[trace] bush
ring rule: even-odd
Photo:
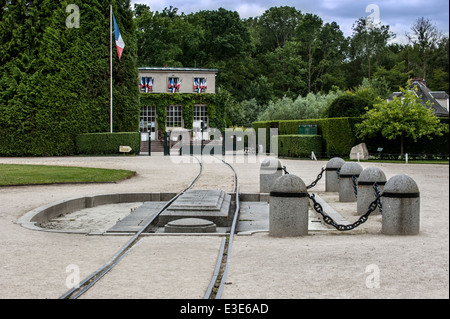
[[[313,151],[318,157],[322,152],[322,136],[316,135],[278,135],[278,156],[297,157],[310,157]]]
[[[328,157],[337,156],[344,157],[348,157],[352,147],[358,143],[355,137],[355,123],[360,120],[357,118],[334,118],[330,119],[320,119],[277,121],[256,122],[252,124],[256,131],[259,128],[266,128],[266,138],[268,139],[270,128],[279,128],[279,135],[291,135],[298,134],[298,128],[299,124],[317,124],[318,130],[317,134],[322,136],[322,142],[321,153],[314,153],[318,156],[323,154]],[[269,144],[267,144],[267,149],[269,149]]]
[[[120,146],[130,146],[132,150],[129,154],[139,154],[140,150],[140,133],[136,132],[125,132],[121,133],[93,133],[81,134],[76,137],[76,146],[78,154],[89,155],[105,155],[120,154],[119,149]]]

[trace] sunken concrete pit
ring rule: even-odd
[[[107,194],[73,198],[52,203],[32,210],[19,219],[19,223],[25,228],[42,231],[94,235],[128,235],[136,233],[153,217],[165,203],[175,197],[175,193],[139,193]],[[167,211],[157,218],[145,235],[223,235],[230,231],[235,209],[235,194],[229,194],[222,191],[204,190],[200,191],[187,192],[178,198]],[[269,194],[261,193],[240,193],[240,212],[237,233],[243,235],[250,235],[257,232],[269,232]],[[324,224],[310,206],[309,213],[309,231],[334,231],[330,227]],[[327,206],[327,213],[331,215],[336,212]],[[315,198],[320,201],[320,196]],[[337,214],[336,219],[341,215]]]

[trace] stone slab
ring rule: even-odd
[[[189,190],[178,198],[170,207],[159,216],[157,226],[162,227],[174,220],[182,218],[199,218],[208,220],[214,223],[219,227],[228,227],[228,218],[231,201],[231,196],[223,191],[221,190]]]
[[[315,193],[315,200],[321,205],[324,212],[334,220],[337,224],[346,225],[350,224],[342,215],[337,212],[324,200],[319,196]]]
[[[124,232],[127,233],[131,233],[139,231],[159,210],[166,202],[145,202],[134,211],[114,225],[114,226],[107,230],[107,233],[120,233]]]
[[[190,211],[209,210],[213,210],[220,211],[226,194],[225,192],[218,190],[192,190],[188,191],[177,199],[169,208],[170,211]]]

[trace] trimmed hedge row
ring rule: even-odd
[[[120,154],[119,149],[120,146],[129,146],[133,150],[128,154],[139,154],[140,150],[140,132],[122,132],[120,133],[87,133],[76,136],[76,148],[78,154],[89,155],[95,155]]]
[[[281,135],[277,136],[274,136],[273,139],[278,139],[278,156],[295,157],[310,157],[312,152],[318,155],[322,154],[322,136],[318,135]]]
[[[378,154],[377,147],[383,147],[383,153],[400,154],[400,138],[393,140],[387,140],[380,134],[373,138],[358,139],[356,136],[355,124],[361,122],[361,118],[352,117],[348,118],[309,119],[299,120],[269,121],[254,122],[253,127],[257,132],[259,127],[266,129],[266,141],[268,150],[270,141],[269,134],[270,128],[278,128],[280,135],[298,135],[298,126],[301,124],[317,124],[318,128],[317,134],[322,136],[322,153],[315,152],[316,156],[333,157],[333,156],[348,157],[352,147],[360,143],[365,142],[370,153]],[[432,139],[424,137],[415,142],[410,138],[405,138],[405,152],[412,154],[432,154],[449,155],[449,133],[442,136],[432,136]],[[446,118],[440,118],[441,122],[448,125],[450,120]],[[279,147],[279,153],[281,148]]]
[[[333,156],[348,156],[352,147],[358,143],[355,136],[355,123],[361,120],[358,118],[330,118],[328,119],[314,119],[294,120],[274,121],[254,122],[253,127],[256,131],[260,128],[265,128],[267,131],[266,136],[269,136],[269,128],[278,128],[279,132],[279,135],[298,135],[298,128],[300,124],[317,124],[318,130],[317,134],[322,136],[322,152],[315,154],[324,154],[328,157]],[[266,143],[270,143],[268,139]]]

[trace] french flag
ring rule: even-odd
[[[121,57],[125,44],[119,30],[119,28],[114,15],[113,13],[114,31],[114,32],[116,44],[119,60],[121,59]]]

